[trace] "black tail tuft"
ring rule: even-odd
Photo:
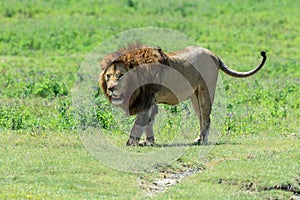
[[[261,56],[264,58],[266,58],[266,52],[265,51],[261,51]]]

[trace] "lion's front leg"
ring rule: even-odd
[[[153,123],[150,123],[150,124],[144,127],[138,126],[140,125],[135,124],[131,130],[131,133],[129,138],[126,144],[128,146],[139,146],[137,145],[144,146],[151,146],[153,145],[155,140],[154,136],[153,127]],[[145,131],[146,136],[146,140],[144,142],[140,142],[140,138],[144,131]]]
[[[154,133],[153,128],[155,118],[158,113],[158,106],[154,103],[153,103],[149,110],[149,114],[148,112],[149,118],[149,122],[150,122],[145,131],[146,137],[146,139],[144,145],[150,146],[154,145],[155,141]]]
[[[134,125],[131,130],[129,139],[128,140],[126,143],[126,146],[135,146],[139,145],[140,138],[144,131],[145,131],[146,127],[141,126],[136,123],[137,121],[137,119]],[[137,117],[138,119],[138,116]]]
[[[153,103],[150,108],[149,110],[138,113],[137,116],[135,123],[132,129],[131,130],[130,136],[126,144],[128,146],[146,145],[149,146],[153,145],[155,140],[154,136],[153,127],[155,116],[156,116],[158,112],[158,108],[156,104],[154,103]],[[141,143],[140,142],[140,138],[145,130],[146,138],[145,142]]]
[[[143,144],[145,146],[153,146],[155,142],[155,139],[153,129],[153,122],[151,122],[147,127],[145,131],[146,137],[146,139]]]
[[[140,139],[143,133],[147,128],[150,123],[149,116],[149,110],[145,110],[137,114],[137,115],[134,126],[132,128],[130,134],[130,136],[126,144],[128,146],[135,146],[139,145]]]

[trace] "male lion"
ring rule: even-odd
[[[119,51],[105,56],[101,63],[102,72],[100,76],[99,84],[104,93],[111,103],[122,108],[130,115],[138,115],[134,124],[131,130],[129,139],[126,144],[127,146],[140,144],[140,138],[144,131],[146,135],[146,140],[144,144],[153,145],[154,141],[153,125],[154,119],[158,112],[157,103],[161,103],[171,105],[175,105],[184,100],[190,99],[197,115],[200,125],[200,134],[194,141],[195,144],[203,144],[207,143],[208,131],[210,124],[210,116],[218,75],[218,69],[233,77],[244,78],[252,75],[259,71],[263,66],[266,60],[266,53],[261,51],[262,60],[258,67],[248,72],[238,72],[233,70],[228,67],[215,55],[207,49],[204,48],[191,46],[179,51],[168,53],[163,52],[160,48],[154,48],[141,45],[133,45]]]

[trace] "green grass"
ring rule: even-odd
[[[40,133],[41,135],[37,137],[23,132],[7,132],[1,134],[1,150],[0,171],[1,175],[0,182],[1,186],[0,195],[0,199],[59,199],[112,198],[129,198],[135,195],[138,190],[138,186],[134,184],[136,179],[134,175],[126,174],[118,172],[104,166],[90,155],[83,147],[77,134],[64,132],[62,133]],[[128,181],[133,184],[123,184]]]
[[[257,75],[247,79],[234,79],[221,73],[226,99],[224,103],[226,110],[224,122],[220,122],[222,137],[205,159],[199,159],[198,149],[203,147],[192,147],[180,159],[163,170],[178,170],[186,165],[193,167],[202,166],[205,170],[188,178],[156,197],[158,199],[256,199],[287,199],[293,196],[292,192],[273,189],[277,185],[292,185],[299,194],[300,120],[300,35],[300,16],[299,11],[300,3],[294,0],[280,1],[219,1],[154,1],[150,2],[133,0],[116,2],[106,1],[42,1],[32,0],[14,1],[0,1],[0,188],[0,199],[104,199],[115,198],[138,199],[146,193],[139,184],[140,178],[150,183],[164,174],[159,172],[140,174],[124,173],[110,169],[94,158],[84,147],[76,131],[77,124],[74,114],[71,91],[77,79],[77,72],[86,55],[104,40],[122,31],[142,27],[157,27],[168,28],[184,33],[204,47],[211,49],[229,66],[237,70],[247,70],[258,64],[260,50],[266,50],[268,57],[266,65]],[[127,136],[120,130],[114,130],[115,125],[106,100],[101,94],[95,100],[95,104],[103,106],[94,113],[101,125],[119,145],[125,144]],[[164,122],[162,133],[156,136],[164,142],[169,132],[172,137],[180,128],[178,124],[169,120]],[[168,107],[163,108],[170,113],[167,118],[175,117],[178,110]],[[136,148],[128,151],[151,151],[151,149]],[[95,89],[95,96],[99,92]]]
[[[267,137],[263,138],[257,137],[248,137],[230,138],[226,137],[221,139],[220,145],[216,145],[214,149],[204,161],[206,164],[206,168],[203,173],[196,174],[187,180],[171,189],[165,194],[159,195],[157,199],[164,199],[167,197],[171,199],[176,198],[212,199],[230,199],[234,198],[247,199],[264,198],[276,197],[280,199],[286,199],[291,196],[291,193],[277,190],[269,190],[276,185],[290,183],[299,189],[299,184],[296,179],[299,175],[299,163],[296,159],[300,157],[299,146],[299,138],[283,137]]]
[[[105,198],[133,198],[146,197],[139,185],[140,180],[150,181],[162,176],[158,173],[134,174],[115,171],[103,165],[86,151],[77,135],[71,132],[55,133],[42,133],[38,136],[34,136],[29,133],[9,131],[1,134],[1,155],[0,159],[1,187],[0,197],[10,199],[28,198],[39,199],[45,198],[49,199],[56,198],[60,199]],[[272,189],[275,185],[285,185],[290,184],[299,191],[299,155],[299,136],[263,137],[247,137],[243,136],[234,138],[226,136],[222,138],[207,157],[199,160],[199,147],[190,148],[180,160],[165,168],[166,171],[179,171],[182,164],[193,167],[201,166],[204,170],[184,180],[184,181],[156,197],[158,199],[175,198],[214,199],[218,198],[225,199],[238,197],[243,199],[266,198],[270,197],[284,199],[293,196],[291,192]]]

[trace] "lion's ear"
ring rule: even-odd
[[[101,69],[103,70],[105,69],[113,62],[119,57],[119,54],[115,52],[113,53],[108,54],[101,60],[100,65]]]
[[[106,82],[105,77],[106,70],[103,70],[101,74],[100,73],[99,85],[103,92],[107,98],[109,97],[107,93],[107,86]]]
[[[160,62],[162,64],[168,65],[168,58],[164,52],[161,48],[162,47],[158,46],[154,49],[156,49],[160,55],[159,63]]]
[[[162,50],[160,46],[156,46],[154,49],[158,50],[160,53]]]

